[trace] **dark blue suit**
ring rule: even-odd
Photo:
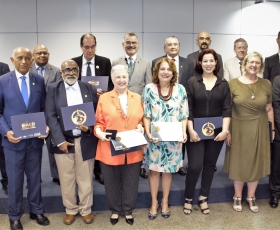
[[[11,220],[19,220],[23,213],[22,207],[24,172],[27,178],[28,193],[27,197],[30,207],[30,212],[37,214],[43,214],[43,205],[41,199],[41,184],[40,186],[41,171],[42,147],[44,143],[44,139],[35,138],[19,141],[21,142],[15,144],[10,142],[5,136],[8,130],[12,130],[11,121],[11,116],[44,111],[45,101],[45,89],[43,77],[33,73],[29,72],[29,83],[30,93],[28,107],[25,105],[16,76],[15,71],[12,71],[0,77],[0,132],[2,136],[2,144],[4,148],[6,163],[6,167],[9,180],[8,188],[9,192],[9,208],[8,215]]]

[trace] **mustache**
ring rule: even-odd
[[[71,75],[73,76],[67,76],[66,79],[73,80],[71,79],[75,79],[79,78],[75,75]]]
[[[208,44],[204,42],[200,45],[204,45],[208,46]]]

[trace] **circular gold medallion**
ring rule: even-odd
[[[121,138],[120,137],[116,137],[116,141],[119,142],[121,141]]]
[[[212,136],[214,134],[214,130],[215,128],[214,124],[213,124],[209,122],[205,123],[202,127],[202,133],[206,136]]]
[[[72,113],[71,118],[73,123],[77,125],[81,125],[85,123],[87,118],[87,116],[85,112],[81,110],[76,110]]]

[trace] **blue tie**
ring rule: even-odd
[[[28,104],[28,91],[26,81],[25,82],[26,76],[22,76],[21,79],[22,79],[21,86],[21,93],[26,106],[27,108]]]
[[[43,73],[44,67],[40,67],[42,66],[38,67],[39,72],[37,73],[42,76],[43,76]]]

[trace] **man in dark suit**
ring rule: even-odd
[[[105,57],[99,56],[95,54],[96,50],[97,43],[96,38],[94,35],[90,34],[85,34],[81,37],[80,42],[80,46],[83,53],[82,55],[78,57],[72,58],[77,64],[79,68],[79,79],[77,80],[81,80],[81,76],[109,76],[108,87],[108,91],[111,91],[114,87],[111,78],[111,63],[109,59]],[[104,180],[102,175],[100,166],[99,161],[95,160],[94,167],[94,171],[95,179],[98,180],[100,184],[104,184]],[[97,91],[98,95],[102,94],[102,92]]]
[[[8,195],[8,179],[6,171],[5,159],[4,152],[2,145],[2,137],[0,134],[0,168],[2,177],[1,181],[2,185],[2,188],[6,195]],[[6,73],[10,72],[9,66],[7,64],[0,62],[0,76]]]
[[[170,36],[172,37],[167,37],[164,44],[164,50],[166,54],[166,55],[162,57],[166,57],[172,60],[173,60],[176,65],[177,71],[179,74],[178,83],[182,84],[185,88],[187,84],[189,79],[193,76],[194,76],[194,70],[193,63],[189,60],[180,56],[179,57],[180,44],[179,39],[174,36]],[[185,168],[184,170],[183,165],[182,164],[178,172],[181,176],[186,174]],[[160,58],[154,59],[152,62],[152,69],[153,69],[156,63],[161,57]],[[182,145],[183,158],[184,160],[185,150],[185,144]]]
[[[28,198],[30,210],[30,218],[37,221],[41,225],[49,225],[49,219],[43,215],[43,207],[41,193],[41,171],[42,149],[45,136],[41,136],[38,138],[22,139],[14,137],[11,122],[11,116],[40,112],[44,111],[45,103],[45,91],[44,80],[40,75],[28,72],[33,60],[31,52],[26,47],[19,47],[14,50],[11,60],[15,67],[15,71],[7,73],[0,77],[0,132],[2,136],[2,143],[4,150],[7,173],[9,180],[8,186],[9,194],[9,207],[8,214],[10,221],[10,229],[15,230],[22,229],[20,219],[23,214],[22,205],[22,201],[24,174],[27,178]]]
[[[30,68],[30,72],[36,73],[44,77],[44,80],[46,88],[52,83],[56,82],[61,80],[60,71],[60,69],[48,63],[50,54],[49,55],[48,49],[46,46],[39,44],[34,47],[33,52],[33,57],[34,61],[31,66]],[[60,184],[57,167],[55,161],[54,156],[50,151],[50,139],[49,135],[46,141],[46,145],[47,143],[49,161],[52,180],[59,185],[61,185]]]
[[[63,203],[66,209],[66,214],[64,218],[64,224],[70,225],[74,222],[76,214],[80,213],[85,224],[89,224],[93,222],[93,216],[91,212],[91,207],[93,203],[92,175],[93,165],[93,159],[95,155],[98,140],[93,134],[93,127],[88,127],[80,124],[76,129],[65,131],[64,128],[61,107],[71,106],[91,102],[96,109],[98,99],[95,87],[87,83],[83,82],[77,80],[79,69],[75,61],[69,60],[63,62],[61,66],[61,73],[63,80],[50,85],[49,84],[46,102],[46,113],[47,123],[50,128],[51,142],[54,149],[51,150],[54,154],[58,169],[62,195]],[[79,203],[77,205],[76,192],[76,183],[78,186]]]
[[[211,42],[211,38],[210,34],[206,31],[202,31],[198,34],[198,39],[197,37],[196,42],[199,47],[199,51],[194,52],[188,55],[187,58],[188,59],[193,62],[193,66],[195,66],[196,62],[196,60],[200,51],[204,49],[208,49],[210,46]],[[218,57],[218,60],[221,67],[223,66],[223,63],[221,55],[217,53]],[[223,78],[224,74],[223,72],[223,68],[220,68],[220,69],[217,75],[222,78]]]
[[[265,58],[265,66],[263,78],[266,79],[268,79],[273,85],[273,81],[276,76],[280,75],[280,30],[276,39],[276,41],[278,45],[278,53],[275,54],[269,57]]]

